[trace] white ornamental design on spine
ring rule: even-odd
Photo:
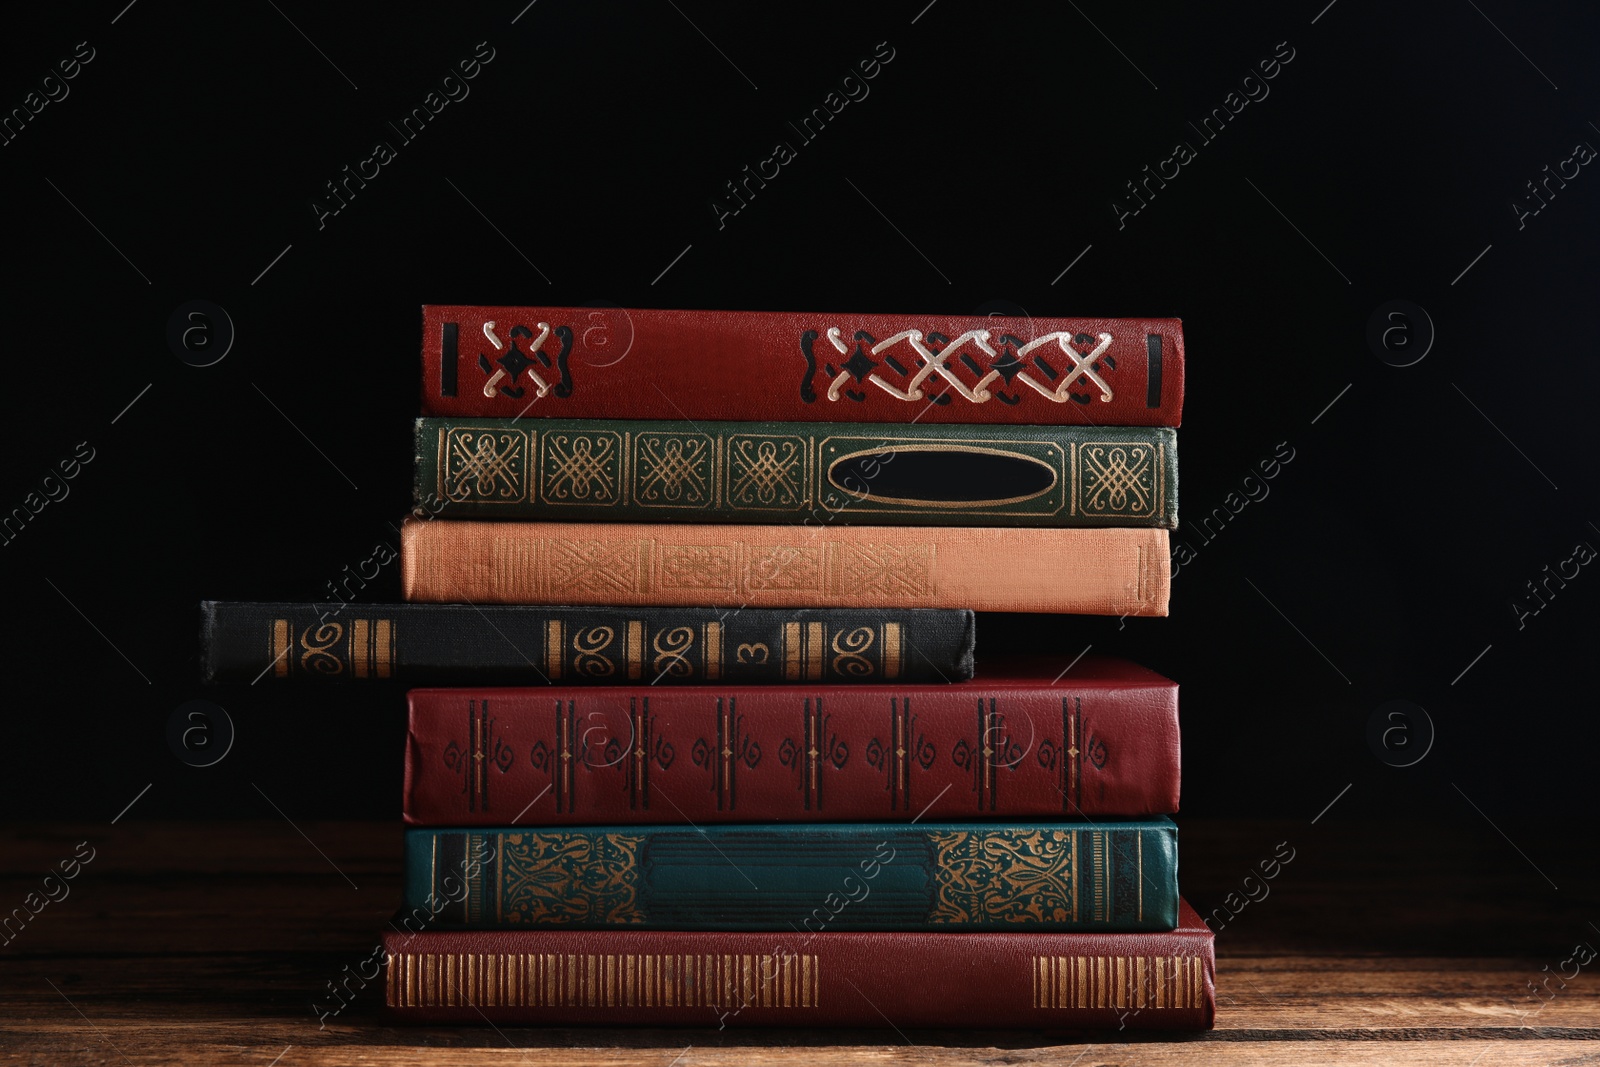
[[[509,376],[507,370],[501,366],[482,387],[483,396],[493,399],[499,394],[501,381]],[[554,388],[554,384],[545,381],[535,368],[529,368],[527,372],[536,387],[535,400],[543,398]],[[506,346],[495,333],[496,321],[490,320],[483,324],[482,330],[485,337],[497,352],[505,352]],[[530,353],[538,353],[551,335],[551,326],[545,322],[537,322],[539,332],[529,347]],[[512,336],[517,336],[514,329]]]
[[[945,361],[961,351],[969,343],[993,359],[998,353],[989,343],[992,334],[987,330],[973,330],[962,333],[936,353],[924,344],[925,334],[918,330],[904,330],[874,344],[870,350],[875,357],[904,341],[924,363],[903,389],[885,380],[874,371],[866,375],[865,379],[895,398],[904,401],[918,401],[926,397],[922,384],[931,376],[937,374],[963,399],[976,404],[986,403],[995,396],[988,387],[1005,376],[999,370],[991,369],[970,387]],[[1019,348],[1017,354],[1020,360],[1038,349],[1053,344],[1069,361],[1070,367],[1054,389],[1039,381],[1024,370],[1016,371],[1014,379],[1055,403],[1064,403],[1071,399],[1069,389],[1082,378],[1098,388],[1100,402],[1110,402],[1114,395],[1113,389],[1093,367],[1114,341],[1111,333],[1099,333],[1094,349],[1084,355],[1071,346],[1073,336],[1070,332],[1058,331],[1043,335]],[[843,369],[831,382],[826,394],[829,401],[839,401],[841,389],[854,377],[849,369]],[[825,336],[840,355],[850,352],[839,327],[830,327]]]

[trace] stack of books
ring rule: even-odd
[[[385,933],[387,1004],[396,1017],[429,1023],[1200,1028],[1212,1023],[1214,962],[1210,930],[1177,894],[1178,687],[1131,663],[1094,658],[1057,662],[974,655],[976,611],[1166,615],[1184,365],[1180,323],[1170,319],[1093,320],[426,306],[421,419],[416,422],[416,509],[402,531],[403,605],[345,610],[331,623],[317,605],[207,604],[207,664],[213,678],[398,678],[447,686],[409,692],[404,907]]]

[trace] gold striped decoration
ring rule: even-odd
[[[895,622],[885,622],[883,629],[882,653],[883,667],[883,677],[887,680],[897,679],[900,675],[902,667],[902,624]]]
[[[385,998],[393,1008],[461,1007],[624,1007],[813,1008],[819,1005],[820,970],[816,956],[791,953],[718,955],[685,954],[612,954],[388,953]]]
[[[721,679],[722,645],[722,622],[711,621],[704,624],[704,676],[707,681],[715,681]]]
[[[1200,956],[1034,956],[1032,987],[1034,1008],[1174,1009],[1199,1007],[1204,997],[1204,962]]]
[[[363,619],[352,620],[350,652],[352,675],[357,678],[365,678],[371,676],[371,626],[369,620]]]
[[[373,661],[377,677],[386,678],[392,675],[394,652],[394,624],[391,620],[379,619],[374,622],[374,638]]]
[[[356,678],[391,677],[394,655],[394,622],[386,619],[371,620],[354,618],[351,625],[351,636],[349,653],[352,676]]]
[[[822,622],[785,622],[784,627],[783,650],[785,679],[790,681],[821,680],[824,675],[827,653],[825,627]]]
[[[801,659],[801,624],[797,622],[784,622],[783,630],[784,679],[790,681],[796,681],[800,679]]]
[[[547,620],[545,650],[545,671],[551,681],[560,680],[565,653],[564,625],[560,619]]]
[[[641,678],[643,669],[644,625],[642,620],[629,620],[625,626],[624,649],[624,656],[627,666],[628,679],[636,681]]]
[[[290,672],[290,625],[287,619],[275,619],[273,624],[272,652],[274,673],[276,677],[287,677]]]

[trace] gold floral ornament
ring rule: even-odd
[[[1030,832],[932,831],[937,890],[929,922],[994,925],[1010,923],[1070,922],[1074,912],[1075,836],[1072,830],[1040,830]]]
[[[555,832],[504,834],[499,852],[501,858],[499,919],[515,925],[625,925],[643,923],[645,916],[639,904],[640,856],[644,835]]]

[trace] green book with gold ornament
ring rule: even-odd
[[[460,829],[410,829],[406,835],[406,913],[432,924],[481,928],[612,928],[704,930],[909,930],[1166,931],[1177,926],[1177,828],[1169,818],[1137,820],[900,824],[883,823]]]
[[[423,418],[415,423],[417,514],[482,519],[799,524],[1175,528],[1177,524],[1176,431],[1159,427],[1109,427],[585,420]]]

